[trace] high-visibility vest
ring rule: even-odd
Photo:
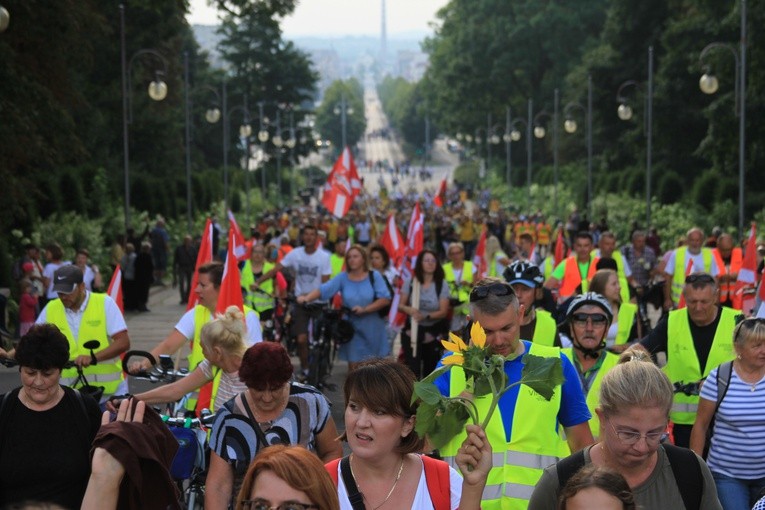
[[[735,325],[735,318],[739,312],[731,308],[721,307],[721,314],[706,364],[702,373],[691,333],[687,308],[670,311],[667,328],[667,363],[663,368],[672,383],[679,383],[683,384],[696,383],[707,377],[711,370],[723,363],[732,360],[735,355],[732,338]],[[675,392],[670,417],[674,423],[690,425],[694,423],[698,407],[699,395],[687,395]]]
[[[577,288],[581,283],[582,289],[582,293],[586,292],[590,281],[596,272],[596,264],[599,259],[591,254],[586,280],[582,280],[576,255],[571,255],[565,261],[565,270],[563,280],[559,289],[559,296],[566,298],[576,293]]]
[[[497,257],[499,256],[507,258],[507,255],[501,250],[494,254],[489,264],[488,276],[497,277],[497,276],[501,277],[504,275],[498,274],[497,265]]]
[[[90,356],[90,351],[84,348],[82,344],[90,340],[98,340],[101,346],[93,352],[99,352],[109,347],[110,343],[107,331],[105,307],[106,294],[89,293],[88,303],[83,313],[77,339],[75,339],[66,319],[65,307],[59,298],[49,302],[46,308],[46,322],[56,325],[68,340],[70,361],[81,355]],[[123,378],[121,360],[118,356],[112,360],[105,360],[93,365],[84,368],[83,372],[91,385],[104,387],[104,396],[114,394]],[[78,376],[76,367],[62,370],[61,384],[71,386]]]
[[[561,390],[557,387],[551,400],[547,401],[527,386],[521,384],[512,420],[510,441],[508,443],[501,411],[496,409],[485,431],[492,448],[492,465],[483,493],[481,506],[483,510],[517,510],[526,509],[532,492],[545,467],[557,462],[565,450],[563,441],[557,431],[558,423],[557,417],[561,403]],[[450,440],[440,451],[444,460],[457,469],[455,457],[466,436],[464,430]],[[461,367],[455,365],[450,372],[450,396],[458,396],[466,387],[465,375]],[[529,353],[545,357],[560,357],[560,349],[531,343]],[[473,399],[480,418],[486,417],[492,399],[491,394]]]
[[[532,343],[553,347],[557,328],[556,323],[551,314],[544,310],[538,309],[540,310],[535,310],[536,316],[536,322],[532,342]]]
[[[342,268],[346,258],[340,256],[335,253],[330,254],[331,274],[331,278],[333,278],[342,271]]]
[[[617,265],[617,274],[620,285],[620,295],[623,303],[629,303],[630,299],[629,283],[626,277],[625,270],[625,261],[620,250],[614,250],[612,257]]]
[[[722,256],[717,248],[712,250],[714,256],[721,276],[722,275],[739,274],[743,260],[743,256],[741,248],[732,248],[730,265],[726,268]],[[720,284],[720,302],[723,303],[730,299],[733,305],[732,308],[738,310],[742,310],[743,306],[743,294],[737,293],[738,287],[737,282],[727,282]]]
[[[449,284],[450,294],[451,296],[460,300],[462,304],[454,308],[454,313],[458,313],[466,316],[469,312],[469,298],[470,288],[460,285],[461,282],[468,283],[473,283],[473,267],[472,262],[464,261],[462,269],[461,280],[457,283],[452,262],[444,264],[444,279]]]
[[[555,267],[555,263],[554,256],[550,255],[550,256],[546,257],[543,263],[543,274],[546,281],[551,275],[554,271]]]
[[[201,330],[204,325],[211,320],[212,315],[208,309],[202,305],[197,305],[194,309],[194,335],[192,341],[191,350],[188,356],[188,365],[190,373],[205,359],[201,346]],[[214,371],[214,377],[212,383],[206,383],[203,387],[208,384],[212,384],[212,389],[209,406],[210,411],[215,411],[214,404],[222,373],[222,370],[218,369]],[[197,405],[201,388],[193,391],[191,397],[187,400],[186,407],[187,410],[197,410]],[[244,305],[245,322],[248,312],[255,312],[252,308]]]
[[[674,255],[675,259],[674,271],[672,279],[671,295],[673,303],[678,304],[685,284],[687,262],[686,261],[687,247],[683,246],[675,249]],[[712,251],[708,248],[702,248],[703,272],[711,273],[712,262],[713,258]]]
[[[615,345],[621,345],[627,343],[637,311],[637,305],[635,304],[622,302],[619,307],[619,311],[617,317],[617,332],[615,340]]]
[[[258,312],[269,310],[274,308],[274,298],[268,296],[273,296],[274,289],[273,278],[269,279],[262,282],[259,287],[262,292],[258,292],[250,290],[251,285],[255,284],[255,278],[252,270],[251,261],[247,260],[241,270],[240,285],[246,290],[245,303]],[[275,267],[274,263],[264,262],[262,272],[263,275]]]
[[[600,423],[595,409],[599,407],[600,388],[602,383],[603,378],[607,372],[619,363],[619,355],[605,351],[605,358],[602,363],[595,376],[586,395],[586,402],[592,416],[589,422],[590,428],[594,438],[598,437],[600,433]],[[575,355],[573,348],[565,348],[561,350],[569,359],[575,365]]]
[[[537,240],[538,244],[543,245],[549,245],[552,231],[552,227],[547,223],[541,223],[537,225]]]

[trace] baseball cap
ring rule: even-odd
[[[83,273],[80,267],[70,264],[58,268],[54,273],[53,286],[53,292],[67,294],[72,293],[78,285],[83,282]]]

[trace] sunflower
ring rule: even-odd
[[[482,349],[485,347],[486,339],[486,335],[484,330],[476,320],[471,327],[471,338],[473,345],[474,345]]]
[[[442,340],[441,343],[447,350],[453,353],[442,360],[444,365],[462,365],[464,362],[464,357],[463,353],[469,348],[462,339],[453,333],[449,332],[449,340]]]

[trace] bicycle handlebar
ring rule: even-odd
[[[170,426],[195,429],[204,428],[210,428],[214,422],[215,416],[209,409],[203,409],[200,413],[200,417],[187,417],[189,418],[181,417],[172,417],[162,414],[160,416],[165,423]]]
[[[122,360],[122,368],[123,372],[130,374],[128,370],[127,362],[133,356],[146,358],[152,366],[155,366],[157,362],[155,357],[151,353],[147,351],[137,350],[133,350],[126,352]],[[132,374],[130,375],[140,376],[144,375],[148,377],[148,372],[143,371],[137,374]]]

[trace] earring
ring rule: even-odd
[[[742,358],[740,354],[738,354],[737,357],[737,359],[741,360]]]

